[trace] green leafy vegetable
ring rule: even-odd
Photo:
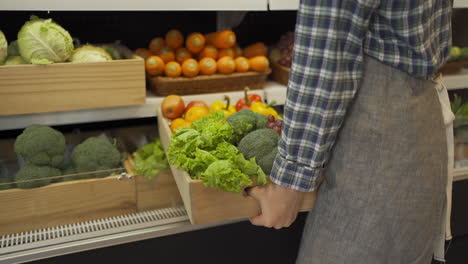
[[[6,60],[4,64],[5,65],[16,65],[27,64],[27,62],[20,56],[9,56]]]
[[[5,36],[1,30],[0,31],[0,65],[3,64],[8,54],[7,49],[8,51],[8,44]]]
[[[48,64],[60,62],[65,62],[72,54],[74,48],[72,39],[68,31],[67,31],[59,25],[50,19],[39,19],[36,17],[32,17],[30,21],[26,22],[18,33],[18,46],[21,56],[28,62],[35,64]]]
[[[103,48],[97,47],[90,45],[86,45],[74,50],[74,51],[70,61],[74,63],[91,62],[100,62],[113,60],[110,54],[105,50]]]
[[[188,172],[193,179],[201,179],[206,186],[229,192],[234,192],[239,193],[247,186],[252,185],[254,181],[258,184],[267,184],[266,176],[258,165],[256,164],[255,159],[246,160],[236,147],[230,143],[233,140],[234,132],[231,126],[225,121],[223,112],[212,112],[211,115],[194,122],[192,128],[182,128],[176,131],[171,139],[171,143],[168,149],[168,158],[169,162]]]
[[[17,40],[16,40],[9,43],[8,48],[8,56],[20,56],[20,53],[19,52]]]
[[[139,148],[133,155],[135,163],[135,172],[139,175],[143,176],[149,179],[153,179],[158,175],[161,170],[167,169],[168,165],[167,163],[166,156],[161,143],[159,139],[155,141],[147,144]]]

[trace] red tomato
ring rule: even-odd
[[[195,106],[197,106],[206,107],[208,110],[208,106],[205,102],[201,101],[193,101],[189,102],[185,108],[184,114],[185,113],[191,108]]]

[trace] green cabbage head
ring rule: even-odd
[[[74,51],[70,61],[74,63],[87,62],[99,62],[108,61],[112,60],[112,56],[105,50],[103,48],[97,47],[90,45],[86,45],[79,48],[78,48]]]
[[[4,65],[16,65],[27,64],[27,62],[20,56],[9,56],[4,63]]]
[[[6,38],[1,30],[0,31],[0,65],[3,64],[7,56],[8,44]]]
[[[30,21],[26,22],[18,33],[18,46],[20,54],[27,62],[34,64],[48,64],[60,62],[65,62],[72,54],[74,47],[72,38],[66,30],[50,19],[40,19],[32,17]]]

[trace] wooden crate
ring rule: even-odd
[[[201,75],[193,78],[181,77],[174,78],[168,77],[150,77],[148,81],[150,89],[157,95],[161,96],[165,96],[174,94],[181,95],[195,94],[214,93],[237,91],[242,91],[245,87],[249,87],[252,90],[263,88],[268,75],[270,74],[271,70],[268,70],[262,73],[252,72],[227,74],[216,74],[208,76]]]
[[[279,63],[273,62],[272,65],[272,69],[271,78],[276,81],[284,85],[287,85],[289,80],[289,78],[290,68],[280,65]]]
[[[0,235],[3,235],[34,230],[44,228],[109,217],[132,213],[137,211],[135,191],[135,179],[118,181],[116,176],[110,176],[105,178],[71,181],[52,184],[42,187],[30,189],[13,189],[0,191]]]
[[[85,109],[144,104],[146,94],[144,61],[140,58],[117,60],[106,62],[84,63],[60,63],[48,65],[22,65],[0,66],[0,97],[3,101],[0,105],[0,115],[13,115]]]
[[[139,212],[149,210],[183,205],[181,197],[173,176],[170,170],[161,171],[155,178],[150,180],[142,176],[138,175],[134,172],[135,165],[131,156],[130,155],[124,164],[128,173],[135,176],[136,198],[137,209]]]
[[[226,221],[231,220],[239,220],[258,215],[261,211],[258,203],[254,198],[233,193],[225,192],[215,189],[209,188],[204,186],[201,180],[193,180],[188,173],[171,165],[171,169],[180,192],[184,204],[192,224],[201,224]],[[172,135],[169,127],[168,120],[162,117],[161,110],[158,110],[158,128],[162,144],[166,150],[169,145],[171,135]],[[302,206],[301,211],[308,211],[312,209],[315,203],[316,195],[315,191],[307,194]]]

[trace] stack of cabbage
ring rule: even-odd
[[[38,64],[42,65],[69,61],[74,63],[81,62],[95,62],[112,60],[112,56],[103,48],[87,45],[74,49],[73,40],[69,32],[50,19],[40,19],[34,16],[22,26],[18,33],[17,40],[12,41],[9,46],[4,34],[0,30],[0,65],[34,64]]]

